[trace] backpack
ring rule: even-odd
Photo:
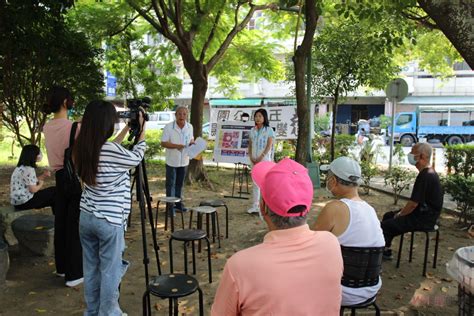
[[[74,122],[71,129],[69,141],[69,147],[65,149],[64,156],[64,185],[63,189],[66,197],[71,197],[80,196],[82,192],[82,187],[78,176],[75,170],[72,158],[73,147],[75,138],[76,131],[78,123]]]

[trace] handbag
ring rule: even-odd
[[[73,147],[78,123],[74,122],[72,126],[69,141],[69,147],[65,149],[64,156],[64,185],[63,189],[66,197],[73,197],[81,195],[82,191],[82,187],[80,181],[73,164],[72,157]]]

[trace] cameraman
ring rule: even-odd
[[[81,212],[80,217],[79,232],[83,250],[84,282],[84,294],[86,305],[85,315],[123,315],[118,302],[119,294],[119,285],[129,263],[121,259],[124,249],[124,232],[131,205],[129,169],[138,166],[144,156],[145,146],[144,118],[141,110],[138,118],[140,129],[137,143],[132,150],[128,150],[120,145],[129,130],[128,126],[124,127],[113,142],[107,141],[112,135],[117,118],[115,107],[110,102],[102,101],[92,101],[87,106],[82,121],[82,126],[74,148],[73,156],[77,172],[84,184],[84,188],[80,203]]]

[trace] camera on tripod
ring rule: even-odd
[[[129,123],[130,131],[129,140],[139,135],[141,131],[142,126],[140,126],[139,121],[139,113],[142,112],[144,120],[146,121],[150,120],[148,114],[140,109],[141,108],[146,111],[150,106],[151,100],[149,97],[145,97],[141,99],[127,99],[126,101],[129,111],[124,111],[118,113],[119,118],[124,119],[129,119]]]

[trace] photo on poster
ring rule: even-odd
[[[229,148],[236,149],[238,148],[240,132],[238,131],[224,131],[223,133],[222,144],[222,148]]]
[[[240,148],[247,149],[249,145],[250,133],[249,131],[243,131],[242,134],[242,139]]]

